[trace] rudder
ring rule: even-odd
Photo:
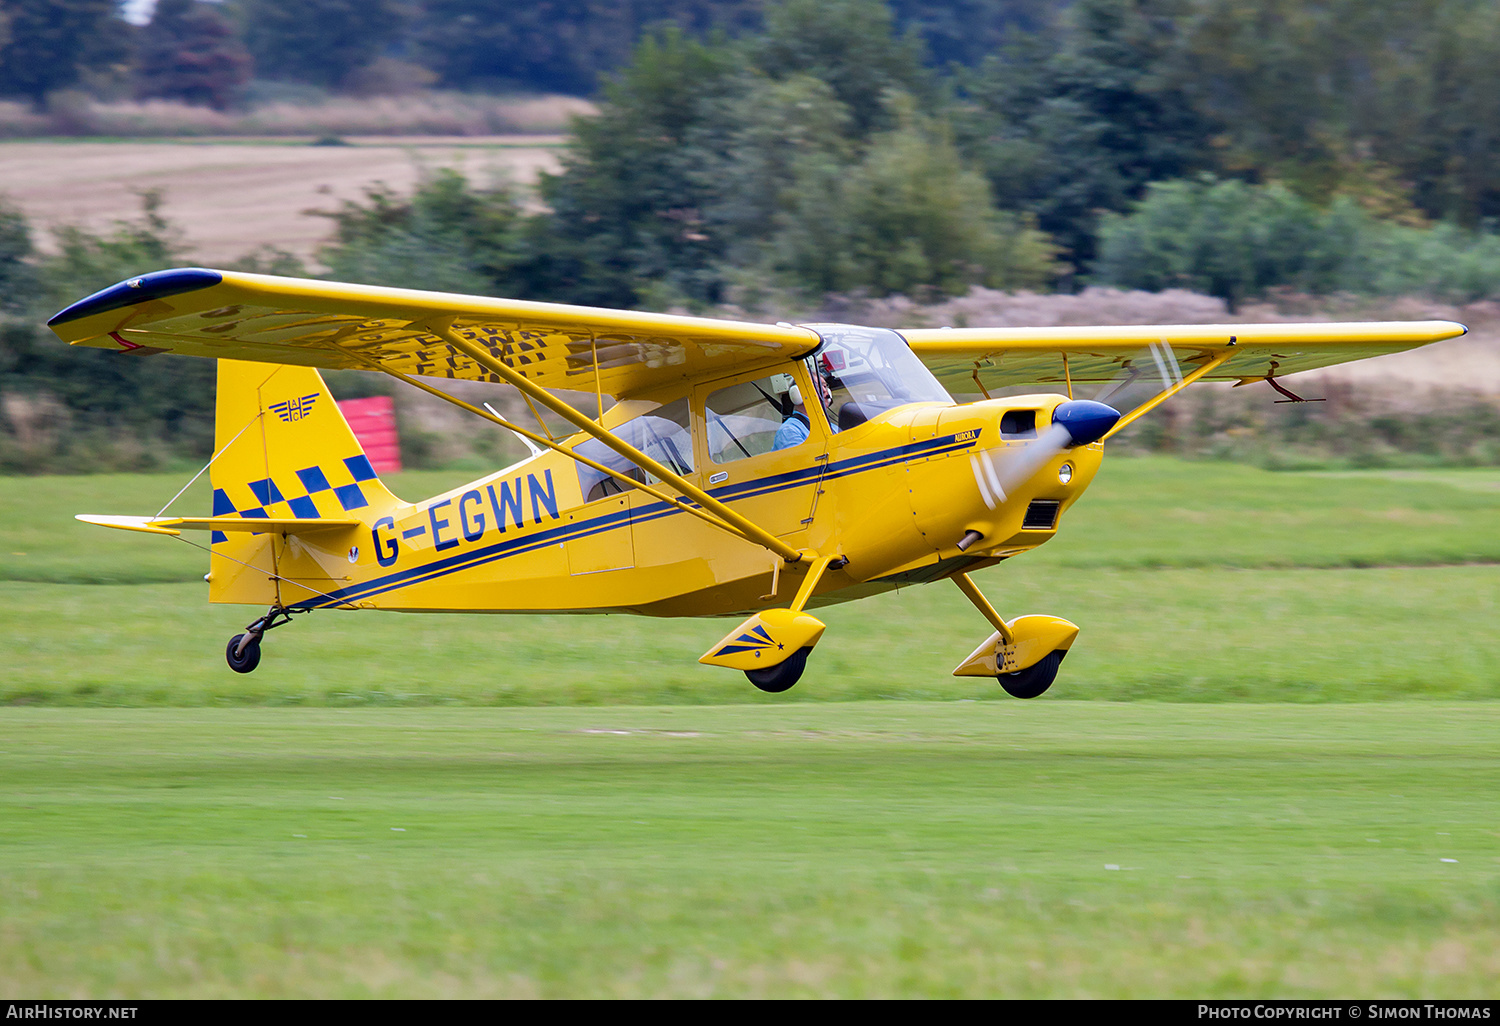
[[[215,445],[217,456],[210,470],[214,516],[354,519],[369,524],[400,504],[381,482],[318,372],[311,368],[220,359],[218,363]],[[290,553],[298,569],[289,566],[287,544],[273,534],[211,533],[210,601],[261,604],[290,604],[307,597],[310,590],[324,591],[336,578],[333,567],[307,578],[306,560],[317,556],[301,547]],[[278,574],[297,579],[330,581],[322,588],[293,587],[290,595]]]

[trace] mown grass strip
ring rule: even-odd
[[[954,587],[941,582],[818,611],[829,627],[798,686],[779,697],[755,692],[740,673],[698,665],[696,658],[729,627],[727,621],[616,616],[484,616],[321,611],[267,637],[261,667],[251,675],[234,675],[224,664],[224,643],[260,611],[245,607],[207,605],[205,584],[134,586],[63,586],[0,582],[0,703],[91,705],[567,705],[820,701],[879,698],[948,699],[997,697],[995,681],[948,675],[990,630]],[[1083,630],[1046,702],[1057,698],[1327,702],[1401,697],[1500,698],[1500,566],[1349,570],[1084,570],[1046,567],[1018,560],[979,574],[980,583],[1005,613],[1051,612],[1076,621]]]
[[[873,702],[838,705],[476,710],[0,710],[0,991],[37,996],[696,996],[1495,997],[1500,976],[1500,868],[1495,831],[1500,703],[1403,703],[1325,707]]]

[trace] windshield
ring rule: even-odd
[[[883,412],[909,403],[924,402],[953,403],[949,394],[914,354],[902,337],[892,330],[845,325],[807,325],[818,332],[824,343],[807,364],[818,386],[830,423],[837,432],[853,427]]]

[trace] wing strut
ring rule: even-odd
[[[366,361],[374,368],[484,419],[488,420],[516,434],[528,443],[558,452],[590,468],[614,478],[626,487],[638,489],[685,512],[694,515],[715,527],[750,541],[756,541],[710,514],[616,470],[592,460],[508,421],[491,411],[483,410],[423,382],[396,371],[382,368],[373,361]]]
[[[682,511],[693,515],[719,529],[756,544],[760,541],[702,509],[687,503],[647,484],[559,445],[550,438],[539,435],[506,420],[493,412],[478,408],[441,390],[400,372],[383,367],[375,361],[364,359],[371,367],[513,432],[526,441],[562,454],[588,467],[615,479],[625,487],[638,489]]]
[[[790,563],[797,563],[806,555],[763,529],[660,463],[577,411],[493,356],[485,349],[459,335],[447,323],[429,324],[424,326],[457,350],[580,429],[603,443],[660,480],[668,483],[698,503],[741,536],[774,552]]]

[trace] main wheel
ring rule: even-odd
[[[764,669],[745,671],[748,679],[760,690],[771,693],[785,692],[797,683],[804,671],[812,647],[803,647],[781,663]]]
[[[256,669],[260,660],[260,636],[255,636],[247,643],[242,651],[236,654],[241,640],[245,635],[241,633],[231,638],[226,649],[226,659],[230,668],[239,673],[248,673]]]
[[[999,674],[997,678],[1003,689],[1011,696],[1022,699],[1029,699],[1037,697],[1047,691],[1056,678],[1062,660],[1067,651],[1059,649],[1050,653],[1037,663],[1032,666],[1017,672]]]

